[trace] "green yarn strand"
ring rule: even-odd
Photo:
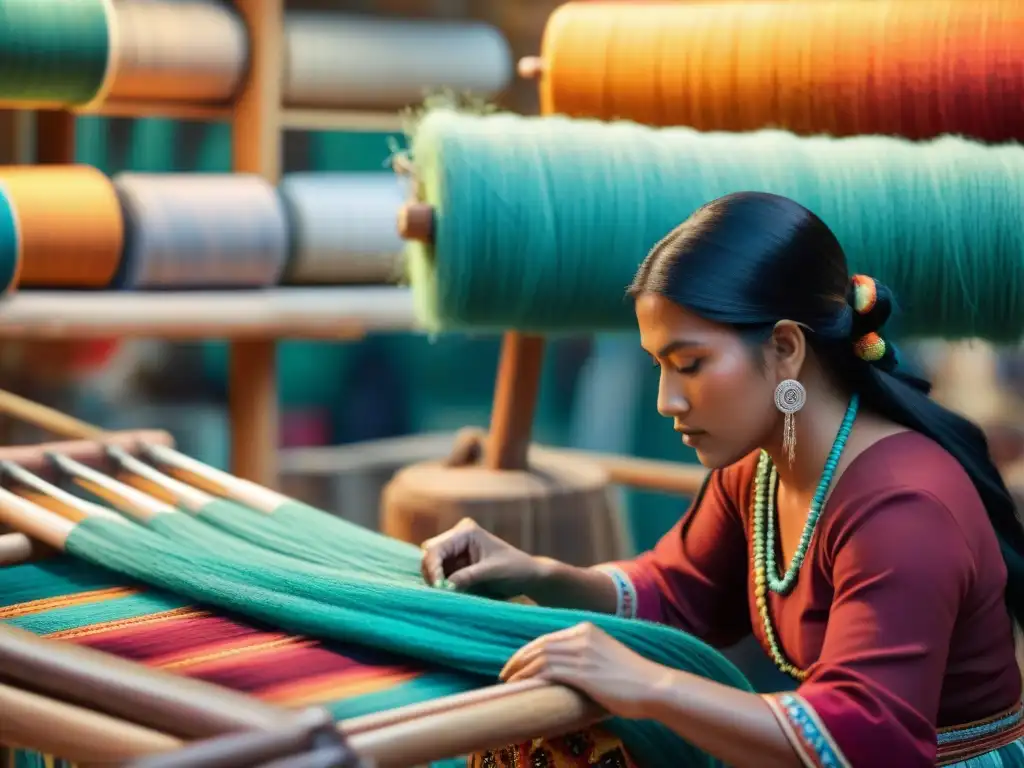
[[[468,328],[518,329],[550,332],[632,329],[636,323],[623,292],[649,248],[703,204],[724,194],[747,190],[781,193],[809,207],[833,228],[848,255],[852,270],[879,278],[893,289],[904,312],[902,331],[912,335],[1015,341],[1024,337],[1024,228],[1019,227],[1019,213],[1024,207],[1024,149],[1017,145],[988,147],[950,136],[919,144],[888,137],[810,138],[769,130],[744,134],[702,133],[686,128],[653,129],[635,124],[576,121],[560,117],[528,118],[505,114],[478,116],[441,109],[424,114],[411,136],[411,153],[425,201],[435,207],[435,245],[409,244],[409,275],[420,320],[433,330]]]
[[[288,503],[269,515],[227,500],[217,499],[201,509],[196,517],[214,528],[229,534],[234,541],[246,542],[262,551],[279,553],[295,560],[327,567],[343,568],[347,572],[379,577],[386,580],[405,579],[420,581],[419,550],[414,546],[394,541],[354,524],[298,503]]]
[[[160,534],[134,524],[95,518],[82,522],[67,539],[68,551],[92,563],[192,599],[303,634],[377,648],[492,681],[514,651],[536,637],[588,619],[651,660],[750,691],[749,683],[725,657],[696,639],[666,627],[612,617],[492,601],[478,597],[429,588],[421,584],[386,584],[304,564],[290,565],[279,555],[254,562],[248,549],[197,548],[184,537],[172,538],[168,527]],[[612,724],[640,763],[651,768],[718,765],[715,761],[684,742],[663,726],[648,722],[616,721]],[[183,528],[206,525],[183,517]],[[453,636],[451,626],[459,626],[460,632]]]
[[[110,0],[0,0],[0,99],[73,105],[87,104],[101,92],[107,72],[111,47],[109,22]]]

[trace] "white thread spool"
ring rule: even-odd
[[[394,173],[302,173],[285,176],[278,188],[287,214],[291,238],[290,256],[284,279],[286,283],[393,283],[401,274],[403,243],[396,226],[398,212],[407,197],[406,181]]]
[[[389,20],[331,13],[293,12],[286,19],[285,62],[283,98],[287,106],[392,108],[420,102],[427,91],[443,88],[490,97],[505,88],[512,78],[513,64],[508,43],[496,28],[480,23],[457,23],[420,20]]]
[[[431,20],[397,20],[335,13],[293,12],[286,14],[283,65],[283,102],[289,106],[328,108],[353,107],[391,109],[420,102],[427,91],[445,89],[491,97],[509,85],[514,70],[509,44],[496,28],[479,22],[446,22]],[[113,71],[107,99],[215,103],[228,102],[236,93],[247,70],[249,49],[246,25],[232,8],[214,0],[117,0],[112,21]]]
[[[227,102],[235,95],[246,73],[249,51],[247,30],[241,18],[229,8],[213,0],[118,0],[114,7],[112,37],[114,70],[108,99],[208,103]]]
[[[262,287],[277,284],[286,262],[288,242],[287,223],[283,207],[275,189],[260,176],[247,174],[136,174],[124,173],[113,179],[124,212],[126,233],[124,258],[118,284],[129,289],[173,288]]]

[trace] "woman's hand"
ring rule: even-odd
[[[583,692],[614,716],[635,719],[644,719],[660,689],[671,683],[672,671],[639,655],[592,624],[582,623],[571,628],[540,637],[522,648],[507,663],[499,676],[506,682],[535,678],[563,684]]]
[[[427,541],[422,545],[423,553],[421,570],[426,583],[437,586],[446,581],[460,591],[479,587],[496,596],[508,598],[525,594],[542,576],[542,567],[539,561],[481,528],[473,520],[466,518],[449,530]]]

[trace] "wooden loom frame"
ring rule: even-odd
[[[295,711],[264,704],[257,699],[192,679],[178,677],[93,650],[51,641],[11,628],[0,628],[0,701],[5,719],[0,725],[0,742],[57,754],[85,765],[136,758],[180,747],[189,740],[245,730],[266,730],[280,726]],[[575,730],[602,719],[604,713],[586,697],[567,688],[534,681],[490,687],[339,722],[336,726],[352,748],[381,768],[404,768],[428,761]],[[9,413],[14,412],[38,426],[85,438],[38,445],[0,448],[0,460],[14,461],[35,474],[48,474],[47,453],[60,453],[90,466],[103,465],[106,445],[131,450],[142,443],[173,446],[173,438],[163,430],[103,432],[44,407],[2,394],[0,404]],[[0,535],[0,566],[49,555],[67,529],[53,527],[29,511],[19,522],[20,533]]]

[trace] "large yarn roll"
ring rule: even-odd
[[[246,174],[142,174],[122,173],[113,179],[123,209],[126,233],[123,265],[117,277],[117,286],[131,289],[242,287],[263,287],[277,283],[287,259],[287,227],[284,211],[275,189],[259,176]]]
[[[65,166],[0,166],[0,182],[13,208],[21,239],[21,270],[19,282],[22,287],[51,288],[104,288],[109,285],[120,264],[124,233],[123,220],[115,191],[109,179],[97,169],[82,165]]]
[[[756,0],[752,2],[569,2],[552,13],[543,36],[542,57],[546,66],[540,96],[547,111],[577,117],[631,120],[657,126],[685,125],[703,130],[743,131],[775,126],[803,134],[825,133],[834,135],[887,134],[919,139],[950,133],[996,142],[1024,137],[1024,65],[1020,54],[1024,31],[1024,3],[1014,0]]]
[[[443,88],[489,97],[503,89],[512,77],[511,53],[504,37],[493,27],[478,23],[457,23],[422,20],[389,20],[332,13],[294,12],[287,15],[283,99],[287,106],[392,108],[420,102],[427,91]]]
[[[552,331],[633,328],[635,321],[623,291],[650,247],[704,203],[727,193],[751,189],[786,195],[814,210],[833,228],[846,251],[852,269],[874,275],[892,287],[904,311],[901,328],[909,334],[1014,341],[1024,336],[1024,230],[1019,223],[1024,204],[1024,147],[988,147],[950,136],[919,145],[891,137],[803,138],[777,130],[743,134],[701,133],[688,128],[654,129],[634,124],[504,115],[475,116],[438,109],[425,115],[412,138],[413,161],[426,199],[436,210],[435,245],[410,244],[408,264],[420,320],[435,329],[481,327]]]
[[[103,91],[110,58],[110,30],[111,0],[5,0],[0,6],[0,99],[46,103],[80,105],[91,101]]]
[[[278,188],[287,212],[291,234],[291,251],[284,281],[295,284],[324,283],[389,283],[399,277],[403,244],[395,225],[398,212],[406,197],[401,178],[391,173],[303,173],[286,176]]]
[[[227,6],[213,0],[120,0],[114,7],[114,54],[109,96],[113,99],[153,101],[226,102],[234,96],[245,76],[248,58],[248,34],[243,20]]]

